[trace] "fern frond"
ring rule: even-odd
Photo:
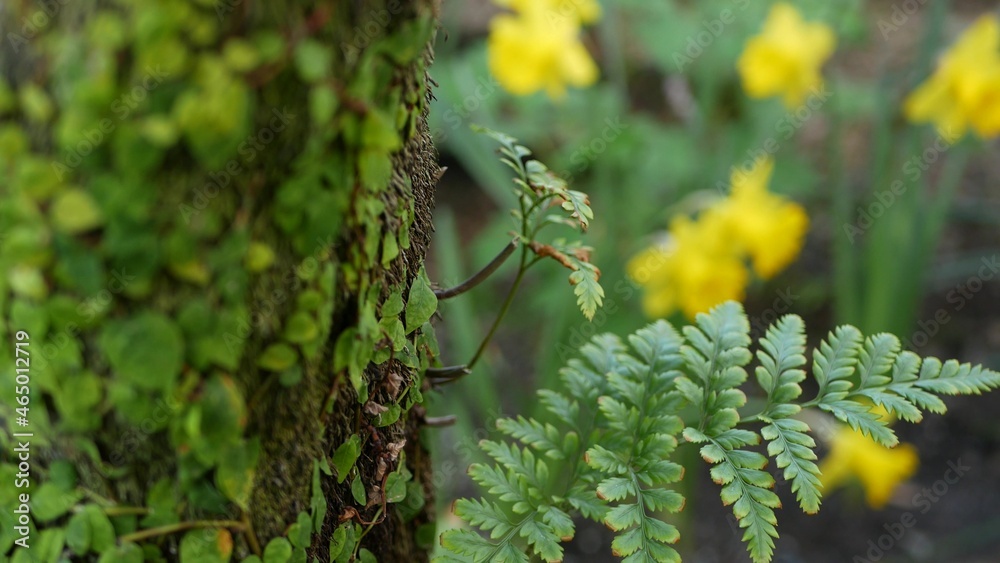
[[[1000,373],[977,366],[921,357],[900,349],[899,339],[884,333],[865,338],[854,326],[837,327],[813,352],[812,372],[820,387],[816,398],[801,403],[801,383],[806,375],[805,328],[801,319],[793,314],[780,318],[757,343],[755,378],[766,397],[761,413],[743,420],[738,410],[747,402],[741,386],[747,378],[746,365],[751,361],[749,323],[739,303],[726,303],[701,316],[681,334],[662,320],[629,335],[626,343],[612,335],[596,336],[559,372],[564,391],[542,390],[538,395],[550,419],[537,420],[521,416],[498,422],[499,431],[521,444],[484,441],[482,447],[496,465],[473,464],[469,472],[493,500],[456,502],[455,514],[490,535],[488,539],[470,531],[451,530],[443,534],[442,543],[451,554],[440,560],[527,561],[527,553],[547,561],[562,559],[561,543],[573,536],[573,514],[603,522],[616,532],[611,550],[628,562],[677,561],[679,557],[670,545],[679,538],[677,529],[657,516],[683,509],[684,496],[666,487],[682,478],[683,468],[671,460],[680,433],[688,442],[697,443],[725,505],[731,505],[754,563],[771,561],[777,535],[775,510],[780,507],[772,475],[764,470],[768,457],[773,457],[804,512],[815,512],[821,505],[820,476],[809,426],[794,416],[804,407],[820,408],[887,447],[898,442],[879,407],[906,420],[919,421],[924,411],[943,413],[947,408],[938,395],[978,394],[1000,387]],[[697,416],[686,424],[679,415],[693,411]],[[767,456],[754,450],[763,438]],[[760,422],[760,432],[740,426]]]
[[[479,444],[483,451],[496,461],[499,465],[508,468],[507,477],[509,482],[518,481],[518,488],[524,495],[518,499],[528,503],[533,498],[538,499],[542,497],[549,475],[548,465],[541,459],[536,460],[534,455],[530,448],[522,449],[508,443],[485,440]],[[514,512],[518,512],[516,504]]]
[[[572,520],[563,512],[546,505],[528,513],[515,523],[510,520],[499,505],[482,501],[461,499],[455,503],[455,514],[471,524],[491,533],[489,540],[470,530],[456,529],[445,531],[441,537],[441,545],[455,554],[471,556],[473,562],[488,561],[528,561],[527,553],[534,553],[547,562],[562,561],[563,551],[560,543],[572,537],[574,530]],[[516,543],[518,538],[524,539],[527,550]]]
[[[768,329],[764,338],[759,341],[756,355],[760,363],[755,372],[758,383],[767,395],[768,403],[762,414],[772,418],[785,418],[795,414],[801,409],[792,402],[801,395],[802,390],[799,385],[807,376],[801,368],[806,364],[805,352],[806,342],[804,322],[797,315],[786,315]]]
[[[710,473],[714,481],[722,486],[721,497],[724,505],[732,505],[734,515],[745,532],[742,539],[747,543],[749,553],[754,562],[769,562],[773,554],[774,543],[773,539],[777,537],[775,509],[782,507],[779,498],[771,489],[774,485],[774,478],[763,469],[767,463],[767,458],[758,453],[737,448],[757,445],[760,439],[755,433],[737,430],[729,430],[714,438],[693,428],[686,428],[683,435],[689,442],[706,444],[700,450],[702,458],[713,466]]]
[[[683,359],[679,354],[684,341],[680,334],[666,321],[660,320],[638,331],[627,339],[640,365],[630,366],[633,377],[645,387],[645,393],[650,400],[657,400],[671,390],[674,379],[682,373],[678,371],[683,365]],[[637,405],[638,397],[635,397]]]
[[[598,497],[595,490],[588,484],[584,483],[580,483],[570,488],[566,496],[567,501],[573,509],[577,510],[582,515],[587,518],[598,522],[602,522],[607,512],[607,504]]]
[[[783,477],[792,483],[791,488],[804,512],[811,513],[818,511],[821,500],[819,469],[816,464],[815,441],[807,434],[809,427],[803,422],[790,418],[800,411],[801,407],[793,402],[802,394],[799,383],[807,377],[801,368],[806,364],[805,351],[806,343],[804,322],[796,315],[786,315],[769,328],[758,344],[757,357],[760,363],[755,372],[759,384],[767,395],[767,404],[759,417],[766,425],[761,430],[761,434],[768,443],[768,455],[774,458],[778,468],[783,470]]]
[[[735,302],[728,302],[714,308],[707,314],[699,314],[696,319],[696,326],[684,326],[684,333],[689,344],[682,347],[680,352],[689,371],[698,378],[693,381],[678,381],[678,388],[689,401],[692,396],[700,397],[700,429],[710,436],[715,436],[735,426],[739,420],[737,409],[746,403],[746,395],[737,388],[748,378],[744,366],[753,358],[747,347],[751,341],[749,335],[750,326],[741,305]]]
[[[560,370],[560,377],[570,395],[581,401],[596,405],[597,398],[605,393],[607,385],[606,374],[617,371],[621,369],[619,358],[625,353],[626,347],[620,338],[611,334],[604,334],[596,336],[578,351],[582,358],[573,358],[568,361],[566,366]]]
[[[887,448],[895,447],[899,441],[894,431],[887,426],[888,421],[884,419],[868,405],[853,400],[828,398],[818,404],[819,408],[830,413],[839,420],[849,425],[853,430],[861,432]]]
[[[533,241],[529,242],[528,246],[540,257],[547,257],[552,258],[571,271],[569,281],[574,288],[574,292],[577,297],[577,303],[583,313],[591,321],[598,308],[602,306],[605,293],[599,282],[601,273],[599,269],[589,261],[589,255],[592,249],[577,242],[569,243],[562,239],[558,239],[550,244],[543,244]]]
[[[600,409],[611,431],[603,443],[588,450],[586,460],[589,466],[605,476],[597,486],[597,496],[613,504],[603,517],[605,524],[618,533],[612,543],[613,553],[627,561],[679,561],[679,554],[669,546],[680,537],[675,527],[652,516],[649,511],[677,512],[683,507],[684,499],[678,492],[666,490],[662,486],[678,481],[683,475],[683,467],[667,460],[677,446],[676,435],[683,429],[683,422],[676,415],[683,398],[672,390],[674,380],[680,375],[682,338],[668,323],[661,321],[640,330],[629,338],[631,354],[620,353],[621,370],[608,373],[609,394],[599,399]]]
[[[531,493],[525,480],[514,474],[508,474],[502,467],[476,463],[469,466],[469,474],[471,478],[492,495],[503,501],[514,504],[518,508],[513,511],[520,514],[526,511],[521,507],[529,506]]]
[[[440,541],[442,547],[454,554],[467,556],[471,559],[456,558],[448,554],[444,554],[435,558],[435,563],[459,561],[465,563],[470,561],[474,563],[482,562],[501,563],[528,563],[529,559],[525,551],[509,540],[495,544],[472,531],[461,529],[451,529],[442,533]]]
[[[768,424],[761,429],[761,434],[768,443],[767,451],[769,456],[775,459],[777,467],[783,470],[784,479],[792,481],[791,489],[804,512],[811,514],[819,510],[822,498],[819,468],[815,462],[817,456],[814,451],[816,443],[807,433],[810,429],[806,423],[792,418],[772,419],[761,417]]]
[[[937,358],[930,357],[923,361],[918,381],[913,384],[923,390],[946,395],[979,394],[1000,387],[1000,373],[978,366],[972,366],[968,363],[962,364],[954,360],[950,360],[942,364]]]
[[[565,435],[552,424],[544,424],[535,420],[518,416],[517,419],[501,419],[497,421],[497,427],[501,432],[535,448],[551,459],[563,459],[572,454],[573,449],[563,450],[566,444]],[[549,393],[550,400],[557,404],[556,410],[570,415],[578,413],[578,406],[571,402],[565,397],[556,393]]]
[[[511,522],[507,515],[499,505],[485,501],[473,499],[461,499],[456,501],[455,510],[459,516],[469,523],[491,533],[491,537],[495,539],[510,533],[515,528],[515,524]]]
[[[855,400],[861,390],[851,391],[854,384],[851,378],[857,372],[866,385],[879,384],[889,380],[882,374],[891,367],[894,352],[892,341],[883,334],[864,339],[859,330],[852,326],[844,325],[831,332],[814,355],[813,369],[815,378],[820,385],[820,392],[813,402],[821,409],[830,413],[856,431],[860,431],[886,447],[892,447],[898,444],[898,438],[872,406]]]
[[[531,151],[527,148],[517,143],[515,138],[500,132],[495,131],[478,125],[473,124],[471,127],[472,130],[486,135],[498,142],[500,146],[500,152],[502,156],[501,161],[515,171],[522,180],[521,183],[527,180],[527,171],[523,163],[523,159],[531,155]]]
[[[561,209],[570,212],[570,218],[576,221],[585,232],[594,216],[588,197],[585,193],[568,189],[566,182],[554,174],[540,161],[534,160],[528,162],[526,166],[528,181],[532,188],[541,192],[541,196],[553,195],[562,200]]]
[[[848,379],[854,372],[857,357],[861,350],[862,336],[859,330],[849,325],[844,325],[831,332],[825,340],[821,342],[819,349],[814,352],[813,373],[820,387],[819,395],[820,399],[829,393],[845,392],[851,387]]]

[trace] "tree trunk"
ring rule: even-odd
[[[33,520],[25,540],[16,532],[18,495],[0,493],[0,561],[87,560],[130,561],[151,560],[228,561],[267,553],[264,561],[328,561],[347,533],[364,532],[360,545],[381,561],[425,561],[433,522],[430,460],[420,441],[422,374],[437,348],[425,322],[435,306],[421,272],[430,234],[434,187],[440,172],[426,124],[429,91],[427,74],[437,14],[433,0],[351,0],[268,2],[246,0],[134,2],[101,0],[39,3],[16,0],[0,3],[0,267],[0,298],[6,343],[2,348],[3,490],[16,481],[18,433],[29,432],[30,476],[24,489]],[[18,411],[14,343],[22,338],[30,355],[29,411]]]

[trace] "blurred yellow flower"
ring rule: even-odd
[[[935,73],[909,96],[904,104],[904,112],[909,120],[919,123],[933,122],[944,138],[955,139],[962,136],[970,126],[980,137],[987,138],[1000,134],[1000,23],[995,16],[987,15],[982,17],[965,32],[951,49],[944,54]]]
[[[781,95],[786,106],[793,108],[802,104],[809,92],[818,88],[824,83],[819,70],[835,49],[836,41],[833,31],[825,24],[806,22],[796,8],[787,3],[779,2],[772,7],[761,34],[753,37],[748,41],[737,65],[745,91],[753,98],[762,98]]]
[[[686,216],[678,216],[670,224],[669,239],[665,245],[646,249],[634,257],[627,265],[628,276],[644,287],[643,308],[648,316],[656,318],[668,316],[679,309],[690,319],[727,300],[743,300],[750,277],[746,264],[749,258],[757,275],[763,278],[771,277],[787,266],[799,254],[809,219],[802,207],[766,191],[773,168],[772,159],[765,159],[756,163],[749,173],[732,172],[732,195],[714,203],[693,219]]]
[[[598,68],[579,38],[580,24],[594,22],[600,15],[600,8],[595,0],[501,0],[497,3],[514,11],[498,15],[492,21],[487,47],[490,70],[504,88],[515,95],[528,95],[543,89],[551,98],[558,99],[565,95],[567,85],[581,87],[593,84],[598,79]]]
[[[770,279],[792,262],[800,252],[809,223],[808,217],[803,207],[768,192],[767,188],[773,171],[773,159],[759,159],[750,172],[734,171],[731,180],[732,196],[722,204],[721,209],[735,233],[735,237],[752,259],[755,272],[763,279]]]
[[[909,444],[900,444],[893,448],[887,448],[847,426],[843,426],[834,436],[830,445],[830,451],[820,464],[821,482],[826,492],[848,482],[852,478],[857,479],[864,488],[866,503],[873,508],[879,509],[885,506],[897,485],[913,476],[918,466],[918,456],[915,448]]]
[[[530,10],[536,10],[547,14],[549,18],[567,17],[572,18],[583,24],[595,23],[601,15],[601,8],[597,0],[495,0],[496,5],[520,12],[526,12]]]
[[[635,256],[627,265],[628,274],[644,286],[643,308],[650,317],[664,317],[679,309],[691,319],[725,300],[742,300],[749,275],[736,248],[731,242],[727,227],[721,214],[710,208],[694,221],[685,216],[676,217],[670,225],[670,239],[665,248],[650,248]]]

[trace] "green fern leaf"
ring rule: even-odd
[[[462,529],[452,529],[444,532],[441,536],[440,542],[444,548],[458,555],[466,555],[472,558],[473,561],[490,561],[496,549],[496,545],[479,535],[471,531]],[[521,561],[528,561],[527,556],[520,552],[522,558]]]
[[[507,515],[499,505],[476,499],[459,499],[455,504],[455,514],[472,525],[479,527],[485,531],[492,531],[492,538],[496,538],[508,534],[514,527]]]
[[[882,445],[891,448],[898,444],[898,439],[893,430],[888,427],[886,421],[869,406],[852,400],[827,400],[819,404],[819,408],[832,414],[839,420],[846,423],[855,431],[860,431]]]
[[[580,404],[560,393],[543,389],[538,392],[539,400],[543,406],[563,423],[568,425],[572,428],[576,429],[576,422],[580,414]],[[504,432],[510,434],[509,430],[504,430]],[[563,368],[565,372],[570,368]],[[529,434],[525,434],[526,439]]]
[[[599,522],[603,521],[606,516],[608,509],[606,503],[599,498],[593,488],[582,484],[574,487],[569,491],[566,498],[570,505],[586,518]]]
[[[537,555],[546,561],[561,561],[563,557],[563,550],[560,544],[560,537],[553,531],[551,527],[543,522],[530,519],[529,518],[520,529],[519,535],[527,541],[528,545],[532,547]]]
[[[932,357],[924,360],[921,369],[918,381],[913,384],[924,390],[947,395],[978,394],[1000,387],[1000,373],[978,366],[972,366],[968,364],[961,364],[953,359],[942,364],[938,359]]]
[[[550,506],[543,506],[538,509],[542,516],[542,520],[552,531],[556,535],[563,541],[567,541],[571,540],[575,533],[575,526],[570,515],[556,507]]]
[[[843,382],[854,373],[856,359],[861,350],[862,342],[862,336],[859,330],[852,326],[846,325],[837,328],[829,334],[827,338],[820,345],[818,353],[814,353],[813,374],[820,387],[820,398],[828,392],[841,391],[846,391],[843,385],[830,389],[831,382]]]
[[[655,560],[673,560],[677,553],[666,544],[675,542],[679,534],[675,528],[649,514],[653,510],[678,510],[683,507],[683,498],[678,493],[665,491],[662,486],[677,481],[683,476],[683,468],[667,460],[678,444],[674,435],[681,431],[684,423],[673,413],[678,411],[682,397],[671,389],[680,374],[682,337],[668,324],[662,321],[646,327],[630,337],[631,354],[620,354],[619,360],[621,369],[607,374],[608,395],[599,398],[599,408],[610,431],[603,444],[590,448],[585,459],[590,466],[606,476],[597,486],[597,497],[615,504],[604,515],[604,523],[618,533],[612,544],[613,553],[629,560],[642,560],[651,557]]]
[[[689,442],[706,444],[699,450],[704,460],[713,465],[711,475],[714,481],[722,486],[720,495],[724,504],[733,506],[733,513],[740,525],[745,530],[742,540],[747,543],[749,553],[755,563],[770,561],[773,554],[774,543],[773,539],[777,537],[775,509],[781,507],[780,501],[771,489],[775,480],[763,469],[768,461],[764,456],[755,452],[735,449],[739,447],[756,445],[760,441],[755,433],[730,429],[716,439],[691,427],[684,430],[684,436]]]
[[[543,491],[549,476],[549,470],[544,461],[535,459],[533,452],[528,448],[522,449],[507,443],[484,440],[479,446],[500,465],[508,469],[508,479],[517,479],[525,485],[521,490],[526,490],[528,498],[538,499],[543,497]]]
[[[603,288],[599,282],[600,272],[594,265],[584,262],[580,262],[580,268],[570,274],[569,279],[570,284],[574,286],[574,293],[577,297],[577,304],[581,311],[588,320],[592,320],[598,308],[602,307],[605,294]]]
[[[519,440],[526,445],[530,445],[551,459],[565,459],[568,453],[563,451],[567,436],[551,424],[543,424],[537,421],[519,416],[517,419],[501,419],[497,421],[497,428],[505,434]],[[555,401],[566,401],[566,403],[560,403],[561,409],[556,409],[572,416],[578,416],[578,407],[569,402],[565,397],[560,396]]]
[[[536,160],[528,161],[526,166],[528,181],[531,187],[542,192],[542,197],[550,194],[556,196],[562,200],[562,209],[570,212],[570,217],[578,223],[581,229],[585,231],[594,217],[594,213],[590,206],[588,196],[581,192],[568,189],[566,182],[554,174],[542,163]]]
[[[794,315],[788,315],[783,317],[768,329],[764,338],[759,341],[760,350],[756,354],[760,364],[755,371],[758,383],[767,394],[768,404],[764,411],[764,415],[783,418],[795,413],[785,408],[780,417],[773,412],[783,405],[788,405],[800,396],[802,391],[799,383],[805,379],[805,372],[801,369],[805,364],[805,328],[802,319]]]
[[[679,561],[671,545],[679,536],[675,527],[655,516],[683,510],[684,496],[665,487],[683,478],[683,468],[670,460],[680,435],[698,445],[725,505],[731,505],[754,563],[770,561],[777,536],[775,510],[780,507],[772,475],[764,470],[768,457],[773,457],[804,512],[815,512],[821,505],[820,478],[814,442],[807,424],[793,417],[804,407],[817,407],[889,448],[898,441],[877,406],[906,420],[919,421],[923,411],[945,412],[942,394],[977,394],[1000,387],[1000,373],[977,366],[929,358],[923,361],[914,353],[900,350],[899,339],[883,333],[866,338],[853,326],[838,327],[813,351],[812,372],[820,387],[816,399],[799,403],[805,364],[805,330],[801,319],[791,314],[778,320],[757,343],[755,378],[767,399],[759,414],[742,421],[739,410],[747,401],[740,386],[747,379],[749,324],[739,304],[729,302],[701,316],[680,334],[662,320],[630,335],[627,346],[617,337],[603,334],[592,339],[559,373],[565,392],[541,391],[539,397],[552,421],[519,417],[498,422],[499,430],[520,444],[483,441],[483,448],[496,465],[473,464],[469,473],[495,501],[458,501],[455,514],[490,535],[489,540],[471,531],[451,530],[442,535],[442,544],[451,552],[441,561],[526,561],[529,554],[547,561],[562,559],[562,543],[574,535],[573,513],[603,522],[616,532],[611,551],[628,562]],[[764,437],[767,442],[766,457],[753,449]],[[693,412],[697,415],[687,427],[678,415]],[[762,422],[759,434],[739,424]]]
[[[819,477],[820,471],[815,462],[817,457],[814,451],[817,443],[807,434],[809,427],[806,423],[790,418],[764,419],[768,424],[761,429],[762,437],[768,441],[768,455],[774,458],[778,468],[783,469],[784,479],[792,481],[791,489],[804,512],[812,514],[818,511],[821,503],[821,485]]]
[[[620,357],[625,354],[626,349],[624,343],[616,336],[609,334],[602,334],[595,337],[580,349],[581,358],[573,358],[568,361],[567,366],[560,370],[561,379],[569,395],[579,401],[580,405],[596,405],[597,398],[605,393],[607,385],[606,374],[614,373],[622,369],[620,365]]]
[[[803,321],[796,315],[786,315],[771,326],[760,341],[757,356],[760,363],[756,370],[757,381],[768,395],[768,402],[759,418],[767,424],[761,430],[762,437],[768,441],[768,455],[775,458],[777,467],[783,470],[784,477],[792,483],[791,487],[803,511],[810,513],[818,511],[821,500],[819,470],[816,464],[815,441],[807,434],[809,427],[803,422],[789,418],[800,411],[800,406],[792,402],[802,394],[800,383],[805,377],[805,373],[801,368],[806,364],[805,351],[805,329]]]
[[[537,490],[531,492],[523,476],[519,476],[513,471],[504,471],[501,467],[482,464],[472,464],[469,469],[469,474],[471,478],[490,493],[500,500],[514,504],[514,511],[520,514],[529,511],[532,504],[532,495],[536,500],[539,494]]]
[[[740,420],[736,409],[744,405],[747,397],[737,387],[746,380],[747,374],[744,366],[753,358],[747,347],[750,343],[749,324],[741,305],[733,301],[713,308],[708,314],[699,314],[696,319],[696,326],[688,326],[683,329],[689,345],[682,346],[680,352],[689,371],[698,377],[693,381],[678,381],[677,385],[682,395],[689,400],[692,395],[702,399],[699,405],[701,428],[710,436],[716,436],[734,427]],[[702,388],[696,392],[692,384]]]
[[[884,386],[890,382],[890,378],[886,375],[894,364],[895,358],[902,346],[897,338],[890,334],[881,333],[867,338],[859,357],[859,389]]]
[[[903,351],[897,357],[893,369],[892,382],[887,389],[905,399],[920,409],[939,414],[944,414],[947,409],[946,405],[939,397],[913,385],[918,379],[918,374],[922,361],[917,354],[907,351]],[[918,422],[922,417],[912,421]]]

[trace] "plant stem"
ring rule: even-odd
[[[244,511],[241,516],[241,520],[246,528],[247,538],[251,548],[256,555],[262,556],[263,554],[259,540],[254,530],[251,522],[249,513]]]
[[[484,339],[481,343],[473,357],[467,364],[468,369],[472,369],[482,355],[498,328],[500,323],[504,318],[512,303],[518,289],[523,279],[527,266],[527,246],[523,246],[518,271],[515,279],[505,299],[497,316]]]
[[[518,246],[519,238],[514,238],[497,256],[482,269],[457,286],[446,290],[441,290],[433,292],[439,300],[445,300],[462,294],[472,289],[481,283],[486,279],[502,265]]]
[[[380,507],[376,513],[372,521],[359,536],[356,544],[354,550],[352,560],[356,560],[362,544],[361,540],[371,531],[379,520],[382,515],[384,507]]]
[[[150,509],[143,507],[113,506],[103,508],[103,512],[107,516],[138,515],[145,515],[150,513]]]
[[[246,525],[242,522],[230,520],[223,521],[190,521],[154,528],[144,530],[124,535],[117,538],[122,542],[136,542],[153,537],[172,534],[173,533],[198,528],[228,528],[240,531],[246,530]]]

